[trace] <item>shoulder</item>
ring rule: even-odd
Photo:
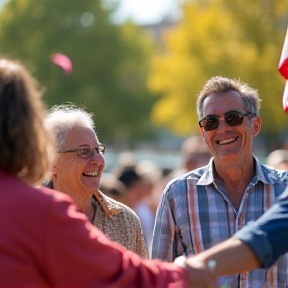
[[[139,221],[140,222],[139,218],[136,212],[126,205],[122,203],[120,203],[122,206],[122,208],[124,212],[127,216],[128,217],[137,221],[137,222]]]
[[[0,178],[1,186],[0,184],[1,197],[10,198],[19,200],[15,202],[22,202],[22,205],[26,203],[34,203],[39,204],[35,206],[39,206],[42,205],[42,207],[50,205],[48,204],[57,201],[64,201],[72,203],[73,201],[69,196],[63,193],[50,189],[41,186],[35,187],[25,183],[17,178],[8,174],[0,172]]]
[[[168,184],[169,185],[178,184],[183,182],[192,181],[194,180],[197,181],[204,175],[202,174],[209,172],[212,168],[212,167],[209,163],[208,165],[192,170],[177,177],[171,180]]]
[[[190,191],[194,185],[192,184],[194,183],[196,187],[197,183],[205,173],[208,173],[209,166],[204,166],[188,172],[184,174],[173,179],[168,183],[163,192],[163,195],[169,197],[170,195],[174,195],[174,196],[180,193],[182,195],[183,195],[183,191],[188,191],[188,186]],[[189,185],[186,184],[189,183]]]
[[[140,222],[138,215],[137,216],[136,212],[126,205],[122,203],[110,198],[111,202],[112,203],[113,203],[119,207],[121,211],[125,213],[126,217],[131,219],[133,220],[137,220],[135,221]]]
[[[273,182],[278,183],[276,182],[283,181],[287,181],[288,179],[288,173],[287,171],[275,169],[274,167],[269,166],[259,163],[259,169],[258,174],[263,173],[263,175],[267,180],[267,178]]]
[[[43,196],[44,194],[46,199],[50,198],[51,202],[65,202],[69,204],[74,204],[74,200],[68,195],[64,193],[57,191],[53,189],[47,188],[42,186],[37,188],[38,192],[40,191]]]
[[[67,214],[71,215],[70,211],[76,208],[71,198],[63,193],[41,187],[34,187],[30,186],[16,178],[11,176],[5,177],[0,177],[1,186],[0,191],[0,210],[1,218],[6,217],[9,221],[10,225],[18,227],[19,231],[23,231],[27,229],[27,225],[34,231],[41,231],[45,227],[50,223],[60,223],[54,219],[62,219],[69,218]],[[22,215],[20,219],[18,215]]]

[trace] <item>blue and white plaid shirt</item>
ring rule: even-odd
[[[220,185],[216,186],[213,170],[213,157],[207,166],[192,171],[171,181],[164,190],[157,212],[153,234],[152,249],[152,258],[158,258],[171,263],[177,256],[195,254],[207,249],[229,238],[249,221],[257,219],[261,215],[272,205],[276,197],[284,191],[287,185],[288,173],[263,165],[255,157],[256,173],[246,188],[238,210],[234,208],[226,191]],[[260,269],[249,272],[243,272],[239,275],[220,277],[218,283],[223,287],[260,288],[266,280],[271,287],[288,288],[288,256],[284,255],[270,270]]]

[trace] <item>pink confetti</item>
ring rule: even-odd
[[[57,65],[61,67],[65,72],[66,74],[70,74],[72,70],[72,62],[66,55],[58,53],[56,53],[52,55],[52,62]]]

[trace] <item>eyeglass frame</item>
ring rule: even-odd
[[[74,149],[69,149],[64,151],[60,151],[57,153],[70,153],[77,152],[77,153],[79,157],[88,159],[89,158],[93,155],[95,149],[99,155],[103,155],[104,154],[106,150],[106,146],[103,144],[99,143],[98,147],[96,147],[92,149],[91,148],[89,145],[82,145]],[[81,155],[79,151],[80,151],[81,148],[87,148],[89,147],[90,151],[91,150],[89,155],[85,156]],[[103,150],[99,150],[99,147],[102,147]]]
[[[206,116],[198,122],[199,127],[203,128],[206,131],[212,131],[218,128],[220,121],[218,120],[224,117],[224,121],[231,127],[233,127],[238,126],[242,124],[245,116],[250,117],[256,117],[257,115],[256,113],[246,112],[248,113],[243,113],[239,111],[235,110],[230,110],[232,111],[228,111],[221,115],[211,114],[210,114]],[[217,126],[213,129],[209,130],[206,130],[201,123],[202,121],[207,119],[207,117],[211,117],[212,119],[212,116],[216,116],[215,117],[218,121],[218,122]],[[232,113],[230,112],[235,112],[239,114],[237,115],[240,115],[242,120],[240,121],[242,122],[236,125],[229,125],[229,124],[226,120],[226,118],[225,118],[227,114]]]

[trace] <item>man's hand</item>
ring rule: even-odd
[[[189,287],[194,288],[213,288],[217,287],[217,280],[213,273],[213,271],[202,261],[193,256],[187,257],[185,261],[183,261],[183,256],[181,256],[175,259],[175,263],[181,265],[181,262],[184,263],[186,269],[189,275]]]

